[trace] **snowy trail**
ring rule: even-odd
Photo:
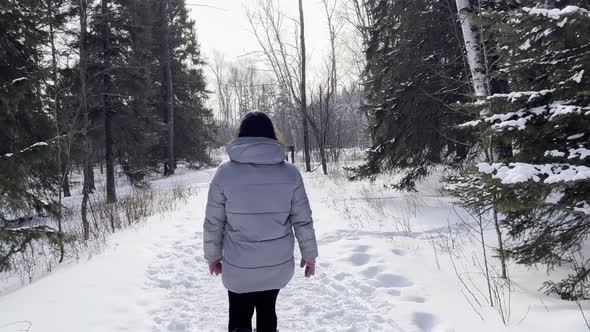
[[[374,236],[357,236],[355,231],[339,231],[318,234],[321,255],[317,277],[305,280],[299,270],[290,285],[279,294],[278,311],[281,331],[431,331],[435,320],[433,314],[419,310],[420,305],[427,300],[417,290],[418,286],[404,276],[389,271],[384,263],[389,257],[377,257],[368,243],[374,242]],[[158,253],[146,272],[146,291],[157,289],[163,296],[159,307],[152,312],[156,331],[224,331],[227,317],[227,298],[219,278],[209,276],[205,261],[201,258],[202,244],[201,221],[204,217],[205,195],[201,194],[182,212],[171,226],[176,229],[173,236],[153,247]],[[412,316],[411,326],[403,328],[393,319],[396,309],[408,311],[412,306],[419,309],[406,314]],[[404,255],[402,250],[390,251],[393,257]],[[320,211],[326,210],[315,202],[311,204]],[[397,309],[395,302],[401,303]],[[362,276],[363,281],[359,280],[358,275]],[[318,228],[322,228],[318,220]]]
[[[408,197],[396,192],[380,193],[375,184],[351,183],[337,177],[327,178],[317,174],[303,174],[313,211],[320,253],[316,277],[307,280],[299,268],[292,282],[280,292],[277,308],[280,332],[366,332],[431,332],[512,331],[585,331],[586,327],[575,304],[540,295],[536,290],[546,276],[521,269],[513,269],[514,285],[521,285],[513,295],[512,320],[507,328],[494,310],[486,306],[478,307],[485,319],[480,319],[465,298],[463,289],[445,253],[433,251],[433,238],[442,237],[454,210],[447,200],[433,196]],[[215,169],[200,171],[186,171],[171,178],[153,181],[152,185],[158,190],[168,190],[180,182],[196,189],[187,204],[168,214],[154,216],[136,229],[129,229],[113,235],[103,253],[80,262],[62,265],[45,277],[0,298],[0,332],[99,332],[122,331],[145,332],[195,332],[226,331],[228,297],[219,277],[210,276],[202,254],[202,229],[208,186]],[[455,257],[465,276],[478,276],[470,256]],[[399,225],[404,220],[412,225],[411,231]]]
[[[213,169],[184,176],[183,180],[199,190],[183,208],[170,215],[155,217],[137,230],[128,230],[114,236],[109,249],[86,262],[66,266],[24,288],[0,298],[0,332],[21,330],[25,323],[6,326],[2,324],[23,321],[32,322],[31,332],[44,331],[224,331],[227,318],[227,295],[219,277],[209,276],[206,263],[202,257],[202,221],[204,217],[207,186],[213,174]],[[391,250],[387,238],[351,230],[324,202],[321,188],[310,185],[308,189],[312,206],[316,214],[316,225],[320,247],[318,274],[313,279],[305,279],[299,269],[290,285],[280,293],[278,307],[280,331],[413,331],[420,332],[435,331],[436,317],[424,308],[427,300],[417,283],[401,273],[392,262],[408,259],[402,249]],[[58,319],[65,312],[76,319]]]

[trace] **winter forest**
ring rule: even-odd
[[[398,331],[403,332],[590,331],[590,23],[590,1],[579,0],[0,0],[0,331],[227,331],[227,294],[219,278],[210,275],[202,251],[207,191],[219,165],[228,160],[224,147],[234,140],[241,120],[250,111],[268,113],[285,148],[285,159],[301,171],[313,213],[319,252],[316,275],[308,280],[298,268],[290,285],[281,291],[277,307],[279,331]]]

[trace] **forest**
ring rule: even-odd
[[[378,210],[383,214],[372,218],[388,225],[406,218],[386,207],[391,196],[429,199],[432,194],[445,202],[447,216],[435,228],[423,231],[423,245],[434,250],[439,271],[439,255],[449,255],[452,274],[471,309],[484,321],[486,306],[493,307],[504,327],[511,327],[509,297],[518,284],[530,283],[521,271],[541,271],[534,294],[574,305],[575,318],[590,330],[590,253],[588,243],[590,232],[590,4],[583,0],[299,0],[288,5],[282,0],[235,1],[253,41],[252,50],[237,58],[218,51],[204,53],[197,12],[216,10],[228,4],[179,0],[1,0],[0,5],[0,312],[4,290],[10,293],[69,264],[104,253],[114,235],[133,231],[154,216],[176,213],[202,193],[193,185],[221,163],[223,147],[232,141],[242,118],[250,111],[263,111],[273,119],[288,159],[300,169],[318,197],[335,180],[333,205],[312,198],[312,202],[351,217],[366,207],[367,219]],[[483,286],[475,290],[456,265],[454,234],[463,232],[478,253],[456,259],[473,263]],[[414,219],[375,232],[385,236],[402,232],[410,240],[421,218],[414,205]],[[333,325],[332,331],[386,331],[384,326],[368,328]],[[437,331],[435,320],[414,319],[421,332]],[[436,192],[423,194],[424,183],[436,182]],[[354,192],[360,187],[364,207],[356,206]],[[17,320],[0,314],[0,325]],[[373,229],[359,221],[356,231]],[[322,32],[307,22],[320,21]],[[325,49],[313,49],[320,38]],[[203,331],[213,328],[192,322]],[[436,231],[445,242],[432,236]]]

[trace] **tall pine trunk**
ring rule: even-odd
[[[305,164],[307,172],[311,172],[311,163],[309,135],[308,124],[307,101],[306,94],[306,56],[305,35],[304,16],[302,0],[299,0],[300,31],[301,49],[301,72],[300,95],[301,109],[303,121],[303,129],[304,151]]]
[[[86,0],[79,0],[80,30],[79,42],[80,62],[80,110],[82,114],[83,122],[82,126],[83,166],[83,184],[81,210],[81,216],[83,232],[83,239],[88,241],[90,233],[90,228],[87,214],[88,208],[89,195],[91,191],[91,166],[91,156],[88,132],[90,126],[88,113],[86,83],[87,79],[86,75],[87,57],[86,41],[87,27],[87,4]]]
[[[108,0],[102,0],[102,19],[103,57],[102,61],[104,66],[103,70],[104,72],[102,76],[103,80],[103,98],[102,103],[104,116],[105,136],[105,157],[106,179],[106,199],[107,203],[114,203],[117,201],[115,181],[114,165],[113,146],[112,119],[113,115],[108,94],[110,91],[110,74],[108,66],[110,66],[110,62],[108,58],[109,46],[109,27],[108,23],[110,19],[108,8]]]
[[[51,52],[52,75],[54,92],[54,115],[56,134],[58,136],[57,145],[58,152],[57,155],[57,163],[60,168],[60,183],[59,204],[61,207],[61,197],[67,197],[71,196],[69,184],[68,170],[69,158],[69,148],[66,149],[68,152],[65,159],[63,153],[64,153],[62,141],[62,131],[61,127],[63,119],[61,112],[58,87],[57,50],[55,44],[55,30],[53,0],[47,0],[47,9],[49,25],[49,33]],[[60,229],[61,225],[57,225]]]
[[[55,45],[54,19],[53,4],[53,0],[48,0],[47,5],[47,10],[49,26],[49,31],[51,50],[52,69],[54,107],[54,117],[56,133],[58,138],[57,143],[57,164],[60,168],[60,180],[63,185],[64,179],[67,180],[66,174],[63,170],[61,131],[61,120],[59,102],[58,80],[57,67],[57,53]],[[57,186],[58,207],[57,205],[58,241],[60,256],[59,263],[63,262],[65,251],[63,239],[63,220],[62,197],[62,186]]]
[[[174,96],[173,91],[171,65],[170,42],[169,29],[168,0],[159,0],[160,8],[161,32],[161,67],[162,75],[163,103],[166,115],[167,129],[167,140],[166,155],[167,155],[164,172],[165,175],[169,175],[174,174],[175,165],[174,150],[174,109],[173,100]]]

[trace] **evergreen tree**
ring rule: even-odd
[[[530,0],[517,5],[506,2],[500,11],[497,3],[484,7],[484,26],[494,33],[499,61],[492,71],[493,78],[507,83],[510,93],[494,93],[483,106],[488,108],[492,114],[467,123],[463,127],[476,128],[482,133],[482,141],[486,149],[486,162],[478,164],[462,177],[452,179],[454,192],[462,199],[463,203],[481,211],[497,210],[501,223],[513,240],[505,253],[520,263],[529,265],[541,263],[551,267],[569,263],[573,268],[573,273],[563,281],[545,283],[547,291],[558,294],[565,299],[590,299],[590,262],[580,256],[580,249],[590,233],[590,119],[590,77],[590,12],[580,7],[584,1],[558,1],[558,7],[546,8],[546,1]],[[510,147],[509,153],[499,153],[498,146]]]
[[[447,105],[452,102],[464,99],[463,95],[469,91],[468,72],[462,57],[462,41],[457,38],[458,28],[453,8],[449,1],[403,0],[370,0],[367,4],[373,24],[369,29],[369,39],[366,51],[366,79],[365,90],[367,94],[365,110],[369,115],[373,139],[373,146],[368,155],[368,162],[357,170],[358,177],[371,177],[386,170],[401,169],[408,171],[397,187],[403,189],[414,189],[415,181],[427,175],[433,166],[443,163],[449,163],[464,159],[470,141],[453,127],[466,117],[462,112],[450,109]]]
[[[58,180],[59,168],[54,158],[56,140],[52,118],[45,104],[45,91],[48,71],[43,60],[42,48],[47,42],[48,34],[41,29],[46,17],[44,12],[38,10],[36,1],[19,1],[2,2],[0,13],[0,175],[0,253],[0,271],[7,269],[10,256],[26,248],[26,244],[39,237],[47,237],[55,239],[54,233],[47,227],[42,226],[38,227],[31,226],[27,221],[37,216],[52,216],[56,212],[54,195]]]
[[[171,20],[170,29],[170,43],[172,58],[172,78],[174,89],[174,122],[175,126],[174,135],[176,161],[182,161],[191,166],[199,167],[210,163],[206,148],[213,140],[213,134],[215,130],[211,110],[204,105],[207,98],[206,82],[202,69],[204,62],[202,58],[195,28],[195,21],[190,18],[184,0],[170,0],[170,9]]]

